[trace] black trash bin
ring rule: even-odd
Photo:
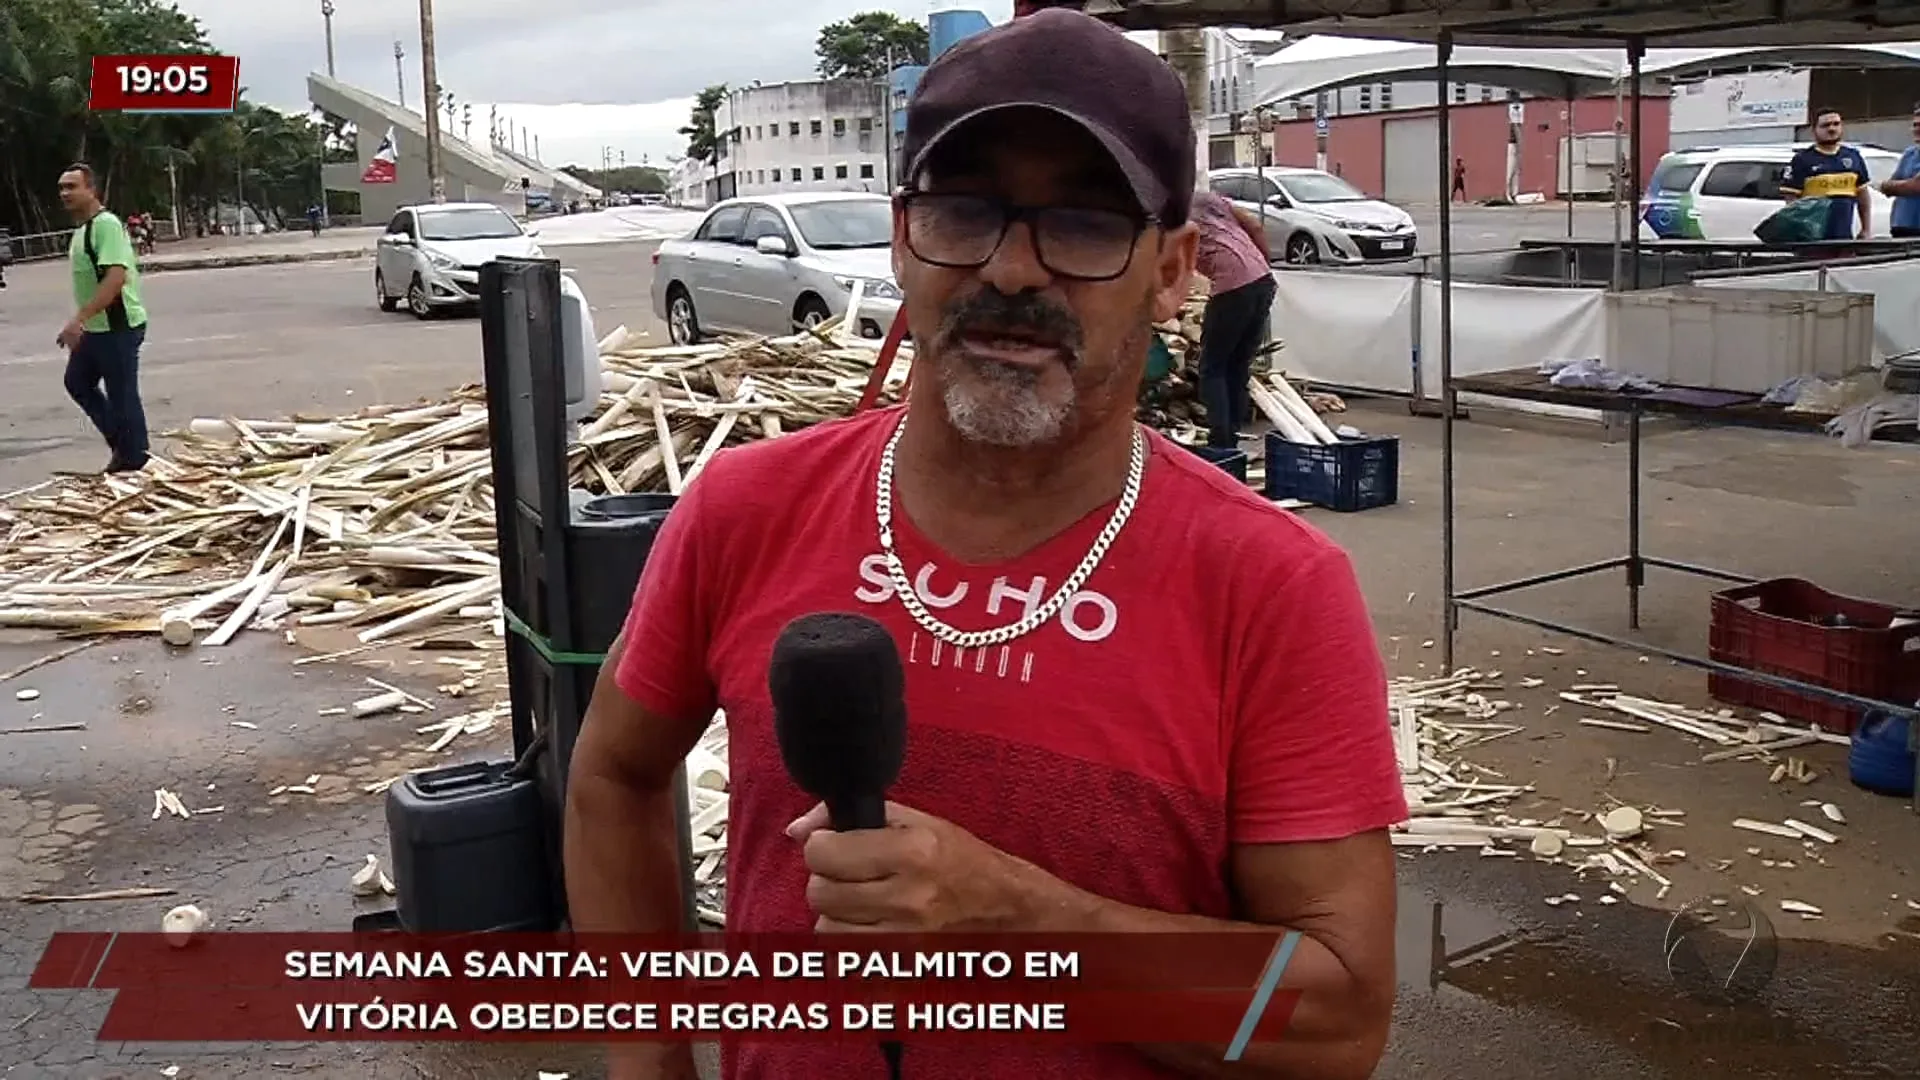
[[[637,583],[659,531],[679,497],[665,494],[642,493],[595,497],[577,506],[568,527],[569,561],[575,584],[571,594],[577,641],[582,652],[603,653],[613,644],[625,621]]]
[[[412,932],[447,933],[545,930],[554,924],[549,882],[555,876],[548,862],[539,795],[535,781],[511,774],[512,762],[473,762],[406,776],[389,789],[386,811],[393,858],[399,928]]]

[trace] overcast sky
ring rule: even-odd
[[[501,111],[540,136],[541,157],[551,164],[598,165],[603,144],[626,153],[630,165],[648,155],[655,164],[685,148],[675,130],[685,123],[693,94],[713,83],[773,82],[814,77],[814,42],[821,26],[863,11],[888,10],[910,20],[925,21],[929,0],[441,0],[434,9],[438,81],[460,101],[473,101],[475,139],[485,139],[485,103],[500,102]],[[306,109],[305,76],[327,65],[321,0],[175,0],[180,9],[199,18],[217,49],[240,58],[241,80],[252,100],[292,110]],[[397,93],[393,43],[402,42],[407,104],[418,110],[422,83],[417,8],[404,0],[334,0],[333,32],[338,77],[390,99]],[[980,0],[977,8],[996,23],[1010,17],[1013,0]]]

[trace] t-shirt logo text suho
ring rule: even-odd
[[[1001,574],[984,585],[927,562],[908,572],[919,600],[932,612],[978,612],[985,618],[957,619],[942,615],[942,620],[964,629],[1002,627],[1030,616],[1044,604],[1058,584],[1038,575],[1019,582]],[[1031,681],[1035,656],[1021,638],[1005,646],[960,650],[916,628],[903,651],[905,663],[969,670],[982,675]],[[1114,600],[1101,592],[1085,588],[1072,595],[1053,620],[1072,640],[1095,645],[1110,638],[1118,628],[1119,610]],[[862,583],[853,594],[863,604],[878,606],[897,602],[882,553],[866,555],[858,568]]]

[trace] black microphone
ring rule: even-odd
[[[776,736],[787,771],[797,786],[826,804],[832,829],[838,832],[885,828],[886,793],[897,779],[904,761],[906,734],[903,667],[895,641],[884,627],[866,616],[847,613],[815,613],[796,618],[784,628],[774,645],[768,675]],[[881,1044],[890,1080],[901,1080],[902,1044],[889,1040]]]
[[[905,756],[906,721],[903,666],[893,638],[881,624],[858,614],[818,613],[799,617],[787,625],[774,644],[768,676],[775,730],[785,766],[797,786],[826,803],[835,832],[885,827],[885,795],[899,775]]]

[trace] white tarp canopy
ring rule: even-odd
[[[1346,86],[1384,82],[1433,82],[1438,76],[1436,47],[1429,43],[1315,34],[1255,63],[1256,108]],[[1536,95],[1569,98],[1609,92],[1629,71],[1628,53],[1618,48],[1513,48],[1490,46],[1462,46],[1454,48],[1447,72],[1451,81],[1504,87]],[[1868,68],[1920,66],[1920,42],[1901,42],[1870,45],[1816,45],[1726,49],[1651,49],[1642,56],[1642,78],[1678,79],[1713,71],[1775,66]]]
[[[1891,41],[1874,44],[1797,45],[1733,49],[1653,49],[1646,53],[1641,67],[1644,75],[1677,80],[1711,72],[1771,67],[1882,68],[1920,67],[1920,41]]]
[[[1256,108],[1350,85],[1385,82],[1433,82],[1437,76],[1437,50],[1433,44],[1315,34],[1254,63]],[[1544,49],[1465,46],[1454,48],[1447,77],[1452,81],[1505,87],[1541,96],[1580,97],[1611,90],[1621,72],[1625,57],[1623,50],[1604,48],[1568,48]]]
[[[1200,26],[1231,26],[1433,42],[1444,32],[1457,44],[1556,48],[1581,39],[1623,44],[1632,37],[1648,46],[1746,48],[1819,42],[1879,42],[1912,38],[1920,26],[1920,0],[1674,0],[1604,4],[1589,0],[1082,0],[1082,10],[1134,30]]]

